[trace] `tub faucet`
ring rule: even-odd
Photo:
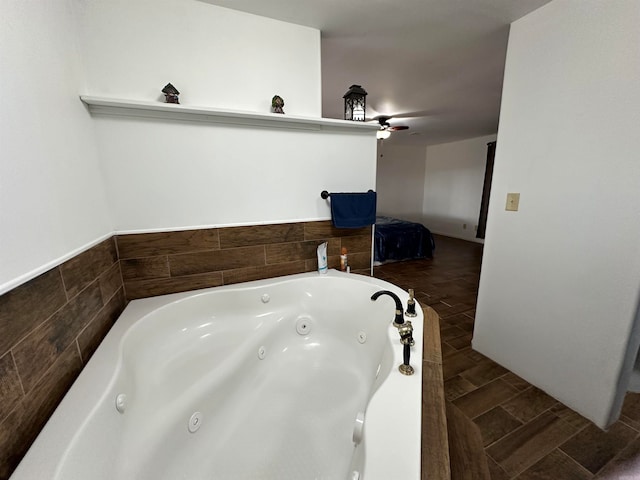
[[[388,295],[393,298],[396,304],[395,316],[393,324],[398,330],[400,337],[400,341],[403,346],[403,363],[399,367],[400,372],[406,375],[412,375],[414,371],[410,364],[410,349],[415,343],[412,336],[413,328],[410,321],[405,321],[403,315],[403,307],[400,298],[392,292],[386,290],[382,290],[375,293],[371,296],[371,300],[374,301],[378,299],[381,295]]]
[[[371,301],[376,301],[380,296],[385,295],[390,296],[394,300],[396,305],[395,316],[393,324],[394,326],[398,327],[404,323],[403,311],[403,307],[401,301],[397,295],[387,290],[382,290],[375,293],[371,296]]]

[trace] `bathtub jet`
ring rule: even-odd
[[[379,279],[332,271],[325,275],[304,274],[131,301],[15,471],[12,480],[42,478],[61,480],[88,478],[95,480],[166,480],[186,477],[191,480],[296,479],[420,480],[421,445],[421,374],[406,378],[393,367],[404,355],[386,309],[369,300],[379,289],[404,297],[407,292]],[[418,309],[414,355],[422,356],[422,312]]]

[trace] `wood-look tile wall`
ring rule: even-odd
[[[317,270],[316,249],[318,244],[328,241],[329,268],[339,268],[341,247],[348,248],[351,271],[368,275],[371,261],[371,229],[335,229],[329,221],[224,228],[116,236],[105,241],[0,297],[0,480],[8,478],[130,299],[152,296]]]
[[[127,300],[266,278],[317,270],[316,248],[323,241],[328,241],[328,260],[330,268],[339,268],[341,247],[346,247],[352,271],[368,275],[371,261],[371,228],[351,229],[335,229],[329,221],[265,225],[143,234],[117,235],[117,243]]]
[[[115,240],[110,238],[59,266],[52,269],[0,297],[0,479],[7,479],[97,347],[124,308],[125,298]]]

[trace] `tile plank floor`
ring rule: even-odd
[[[483,438],[478,448],[483,451],[492,480],[589,480],[640,479],[640,394],[627,394],[620,419],[604,433],[589,421],[503,367],[471,349],[471,344],[482,255],[482,245],[437,235],[434,259],[406,261],[375,267],[374,275],[406,289],[413,288],[421,305],[430,305],[441,317],[440,327],[445,395],[447,403],[472,421]],[[452,465],[452,480],[480,478],[473,473],[473,466]]]

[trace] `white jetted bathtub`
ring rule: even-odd
[[[406,309],[407,293],[392,284],[368,277],[332,271],[325,275],[311,273],[132,301],[109,333],[13,475],[11,479],[104,480],[243,480],[247,479],[292,480],[320,479],[351,480],[420,480],[421,423],[422,311],[413,319],[415,345],[410,352],[415,374],[407,377],[397,370],[404,358],[398,332],[392,325],[396,305],[389,295],[370,300],[374,292],[387,289],[400,296]]]

